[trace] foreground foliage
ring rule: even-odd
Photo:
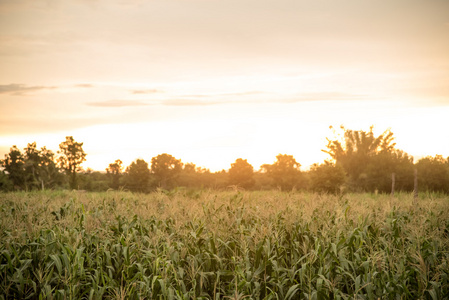
[[[410,195],[402,194],[393,199],[377,195],[347,195],[342,197],[280,192],[236,192],[182,191],[166,192],[161,190],[152,194],[52,192],[0,194],[0,299],[143,299],[240,299],[245,298],[266,299],[440,299],[449,297],[448,265],[449,251],[449,198],[425,195],[415,203]]]

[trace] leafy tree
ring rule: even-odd
[[[300,186],[301,176],[300,167],[301,165],[296,161],[292,155],[280,154],[275,157],[277,158],[276,162],[271,165],[265,164],[260,167],[272,178],[275,185],[282,190],[291,190],[296,187]]]
[[[449,157],[445,159],[440,155],[436,155],[435,157],[428,156],[421,159],[417,162],[416,167],[418,171],[418,175],[419,189],[424,190],[438,192],[442,192],[449,193]]]
[[[78,174],[78,184],[80,189],[88,191],[93,191],[98,192],[107,191],[109,187],[109,181],[108,174],[92,170],[93,169],[88,168],[87,170]]]
[[[14,188],[20,188],[27,189],[26,175],[25,170],[25,157],[18,148],[14,144],[14,146],[10,148],[10,152],[5,155],[5,159],[1,160],[1,164],[2,166],[8,174],[9,179],[10,179],[14,186]]]
[[[311,169],[309,172],[311,182],[311,186],[312,190],[319,192],[331,193],[335,194],[340,192],[342,187],[345,182],[346,178],[345,172],[342,166],[340,165],[333,164],[325,160],[325,163],[320,165],[316,164],[312,165]]]
[[[152,158],[151,167],[151,171],[155,176],[157,181],[157,185],[165,189],[173,187],[178,176],[180,175],[183,165],[181,161],[168,154],[164,153]]]
[[[177,182],[178,182],[179,186],[188,187],[201,187],[200,176],[201,171],[199,167],[198,169],[195,164],[191,163],[187,163],[185,164],[184,164],[183,168],[179,175]]]
[[[75,189],[77,188],[77,172],[82,170],[81,165],[86,159],[85,158],[87,154],[84,151],[82,147],[83,143],[76,142],[72,136],[67,136],[65,141],[59,145],[60,151],[57,152],[60,154],[58,160],[60,168],[64,170],[69,177],[70,188]]]
[[[126,170],[127,176],[126,181],[128,188],[132,191],[143,192],[147,192],[149,189],[150,171],[148,167],[148,163],[141,159],[137,159],[136,161],[132,162],[130,166],[128,166]]]
[[[413,174],[410,171],[412,164],[412,158],[402,151],[395,149],[393,133],[389,130],[384,131],[383,133],[376,137],[373,132],[373,125],[368,132],[361,130],[351,130],[347,129],[342,126],[343,136],[337,137],[333,140],[328,138],[327,150],[321,150],[329,154],[336,164],[343,167],[348,176],[349,185],[352,190],[369,191],[377,190],[388,193],[391,189],[391,179],[392,173],[399,174],[403,188],[409,188],[406,179]]]
[[[222,170],[212,173],[208,172],[210,171],[204,173],[203,175],[204,175],[202,179],[207,183],[207,187],[213,188],[216,189],[222,189],[227,187],[228,185],[228,180],[229,176],[226,170]]]
[[[46,187],[53,187],[57,184],[61,183],[61,175],[56,165],[53,152],[43,147],[39,150],[36,146],[36,142],[28,144],[23,153],[15,146],[12,147],[10,151],[1,162],[14,186],[21,189],[29,190],[34,188],[39,189],[43,189]]]
[[[372,125],[368,133],[362,130],[358,131],[347,129],[342,126],[341,127],[344,133],[343,141],[338,139],[334,140],[327,139],[328,142],[327,147],[328,150],[321,150],[324,152],[329,154],[337,163],[342,165],[352,180],[357,180],[364,171],[364,169],[371,157],[382,151],[383,152],[387,152],[393,149],[396,143],[392,143],[393,139],[393,134],[389,129],[377,137],[374,136]]]
[[[7,174],[6,174],[4,170],[0,170],[0,191],[12,191],[14,188],[13,183],[9,178]]]
[[[62,181],[61,175],[57,166],[55,162],[54,153],[43,146],[39,151],[36,146],[36,142],[32,142],[34,143],[29,143],[25,149],[25,166],[26,180],[31,187],[44,189],[46,187],[54,187]]]
[[[195,164],[191,163],[187,163],[185,164],[184,165],[183,170],[187,173],[196,173],[196,169],[197,169]]]
[[[123,169],[122,162],[120,159],[117,159],[114,163],[110,163],[108,168],[106,170],[109,177],[110,175],[111,181],[110,187],[114,189],[118,189],[120,185],[120,177]]]
[[[57,186],[62,184],[63,179],[63,175],[58,167],[55,158],[55,154],[52,150],[48,150],[45,146],[40,149],[40,159],[38,175],[39,173],[39,179],[42,185],[42,188],[46,187],[53,188]]]
[[[367,164],[363,174],[365,175],[365,182],[359,182],[363,185],[363,189],[367,191],[376,191],[384,193],[390,193],[392,186],[392,175],[395,174],[395,191],[409,191],[413,190],[413,183],[414,171],[413,158],[406,153],[400,150],[395,149],[388,152],[381,152],[373,155]]]
[[[261,166],[260,170],[254,173],[254,181],[255,179],[254,189],[259,190],[268,190],[272,187],[273,183],[273,179],[269,176],[264,167],[266,165],[262,166]]]
[[[253,187],[255,183],[253,166],[246,161],[248,160],[239,158],[235,161],[236,162],[231,164],[231,168],[229,170],[229,184],[238,186],[247,189]]]

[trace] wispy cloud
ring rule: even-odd
[[[95,86],[91,84],[76,84],[75,87],[82,88],[92,88]]]
[[[237,98],[239,97],[252,94],[256,94],[256,92],[249,93],[236,93],[207,95],[185,95],[177,98],[162,100],[113,100],[98,102],[90,102],[85,104],[96,107],[108,107],[112,108],[146,106],[203,106],[220,105],[233,104],[237,105],[242,104],[253,104],[276,103],[291,103],[313,101],[336,101],[359,100],[366,100],[370,99],[368,96],[355,94],[333,92],[325,93],[311,93],[301,94],[297,96],[284,99],[278,99],[276,96],[271,99]],[[259,91],[257,94],[261,94]]]
[[[161,102],[160,103],[160,104],[168,106],[201,106],[214,105],[228,103],[224,101],[205,101],[197,100],[175,99],[171,99],[173,100],[168,100]]]
[[[367,95],[359,94],[344,93],[338,92],[319,92],[317,93],[308,93],[300,94],[295,97],[288,99],[283,100],[282,102],[290,103],[310,101],[337,101],[360,100],[367,100],[372,98]]]
[[[183,95],[180,97],[191,98],[212,98],[231,97],[235,97],[250,96],[255,95],[268,94],[267,92],[257,91],[246,91],[248,92],[243,92],[225,93],[221,93],[201,94]]]
[[[150,104],[141,101],[131,100],[108,100],[110,101],[95,102],[91,102],[87,103],[87,105],[97,107],[121,107],[140,106],[146,106]]]
[[[52,89],[57,89],[57,87],[51,86],[30,86],[22,84],[10,84],[6,85],[0,85],[0,94],[9,94],[17,96],[21,96],[29,94],[36,91]]]
[[[162,91],[155,89],[146,89],[144,90],[131,90],[132,94],[150,94],[161,93]]]
[[[228,93],[204,95],[185,95],[181,97],[185,99],[167,100],[159,103],[163,105],[178,106],[200,105],[201,106],[206,105],[233,104],[243,104],[282,103],[291,103],[317,101],[336,101],[367,100],[372,99],[368,95],[336,92],[303,93],[280,99],[279,97],[274,94],[270,95],[270,93],[254,91],[252,92],[232,93]],[[212,100],[196,100],[201,99],[214,99]],[[247,96],[257,96],[248,98]],[[258,96],[263,96],[262,98],[256,97]]]

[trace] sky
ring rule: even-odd
[[[320,163],[329,158],[323,151],[333,134],[329,126],[368,131],[372,124],[377,135],[390,128],[396,138],[397,147],[418,159],[428,155],[449,155],[449,1],[445,0],[269,0],[0,0],[0,158],[14,145],[22,148],[35,141],[39,148],[44,146],[56,152],[67,135],[82,143],[87,156],[83,167],[102,171],[118,158],[127,166],[138,157],[150,163],[153,156],[163,153],[214,171],[228,169],[237,158],[247,159],[257,171],[262,164],[275,162],[277,154],[292,154],[305,171],[312,163]]]

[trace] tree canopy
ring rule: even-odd
[[[148,163],[142,159],[137,159],[128,166],[126,170],[127,175],[126,186],[128,188],[132,191],[143,192],[147,192],[149,189],[150,171],[148,167]]]
[[[235,162],[231,164],[231,168],[229,170],[229,184],[241,187],[247,189],[253,187],[255,183],[253,166],[246,161],[248,160],[244,159],[238,158]]]
[[[322,164],[313,164],[309,172],[311,183],[311,190],[318,192],[322,192],[336,194],[340,192],[345,182],[346,177],[345,172],[342,166],[338,165],[326,161]]]
[[[81,165],[86,159],[86,154],[82,147],[83,143],[76,142],[72,136],[67,136],[65,141],[59,145],[60,151],[57,152],[60,154],[58,160],[60,168],[64,170],[68,174],[70,178],[70,186],[73,190],[77,188],[77,172],[81,170]]]
[[[28,144],[23,153],[15,146],[11,148],[9,153],[5,155],[5,159],[0,161],[0,165],[4,167],[6,172],[9,174],[9,179],[15,187],[17,189],[22,189],[26,190],[37,189],[51,188],[60,183],[62,179],[54,159],[54,153],[44,147],[37,149],[36,142]]]
[[[175,185],[177,177],[180,175],[182,168],[183,164],[182,164],[181,160],[175,158],[171,155],[164,153],[152,158],[151,165],[151,171],[155,176],[157,180],[157,185],[164,189],[173,187]]]
[[[110,163],[108,168],[106,168],[106,171],[109,176],[110,176],[111,180],[110,187],[114,189],[118,189],[120,185],[120,182],[119,182],[121,174],[123,170],[123,165],[122,167],[123,162],[119,159],[116,159],[114,163]]]
[[[321,150],[330,155],[336,164],[342,166],[348,177],[349,189],[357,191],[375,191],[388,192],[391,188],[391,180],[392,172],[396,174],[400,189],[409,189],[410,185],[407,183],[412,181],[413,158],[404,152],[395,148],[394,137],[392,132],[388,129],[376,137],[371,126],[369,131],[347,129],[342,126],[340,128],[343,134],[338,135],[332,140],[328,138],[327,150]]]
[[[283,190],[291,190],[296,187],[300,185],[301,174],[300,169],[300,163],[298,163],[292,155],[280,154],[276,156],[276,160],[272,165],[266,164],[262,165],[262,169],[271,177],[274,182],[275,186]]]
[[[83,143],[76,142],[72,136],[67,136],[65,141],[60,144],[57,155],[45,147],[38,149],[35,141],[22,150],[13,145],[10,150],[0,162],[0,191],[60,188],[85,189],[91,191],[104,191],[110,188],[117,189],[121,188],[141,192],[148,192],[156,188],[171,189],[176,187],[225,189],[234,186],[250,189],[269,189],[276,188],[286,191],[297,189],[306,189],[312,191],[330,193],[338,193],[343,190],[354,192],[374,192],[389,193],[393,191],[393,187],[398,191],[412,191],[414,187],[414,170],[418,170],[418,185],[420,190],[449,193],[449,158],[445,158],[440,155],[425,157],[416,162],[411,156],[396,147],[394,134],[388,129],[379,135],[374,135],[374,128],[370,127],[368,131],[347,129],[343,126],[338,129],[331,128],[334,134],[334,138],[327,138],[326,149],[322,150],[330,156],[330,161],[312,165],[310,169],[301,173],[300,165],[292,155],[282,154],[277,155],[275,163],[262,165],[259,171],[255,172],[253,167],[246,159],[238,158],[227,171],[212,172],[204,168],[197,167],[192,163],[183,164],[181,160],[167,153],[159,154],[151,159],[151,169],[143,159],[134,160],[123,173],[123,163],[119,158],[109,165],[104,172],[89,170],[84,171],[81,166],[86,159],[86,154],[83,149]]]

